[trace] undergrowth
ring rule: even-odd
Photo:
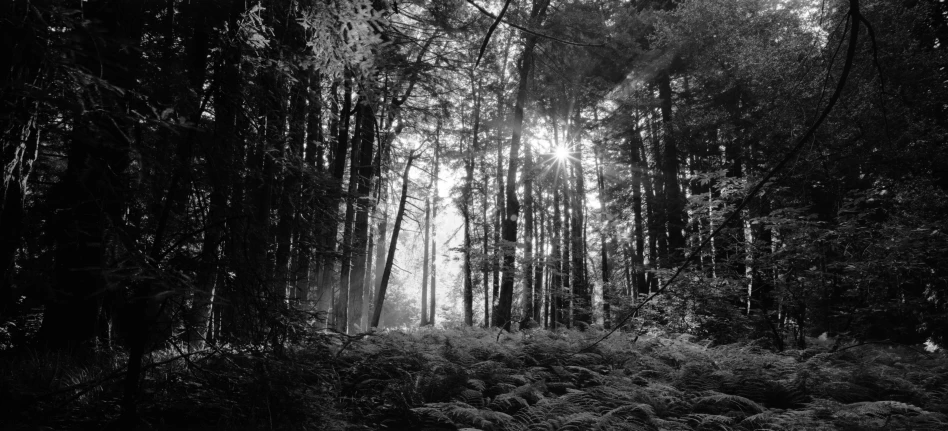
[[[409,333],[387,332],[356,339],[326,335],[305,346],[284,350],[280,355],[253,353],[234,348],[212,350],[178,359],[174,350],[153,355],[144,383],[141,429],[269,429],[543,430],[948,430],[948,361],[944,353],[928,353],[893,345],[816,346],[806,350],[777,353],[747,343],[709,347],[683,337],[655,338],[616,334],[587,352],[577,353],[601,332],[537,331],[510,334],[466,328],[449,330],[420,329]],[[34,352],[3,361],[0,375],[3,385],[3,416],[13,430],[43,425],[59,429],[94,429],[116,419],[121,379],[111,379],[93,387],[82,382],[95,382],[121,371],[118,359],[80,364]]]

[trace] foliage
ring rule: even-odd
[[[261,356],[227,348],[178,359],[151,370],[145,377],[150,388],[143,402],[148,429],[186,426],[190,429],[278,428],[283,429],[453,429],[514,430],[541,429],[681,430],[834,429],[943,429],[948,423],[948,360],[943,353],[928,354],[900,346],[851,344],[833,347],[815,341],[810,349],[774,353],[745,342],[714,347],[687,338],[614,336],[585,353],[575,353],[602,333],[536,330],[510,335],[479,329],[462,328],[442,330],[389,331],[358,339],[320,337],[303,348],[291,349],[285,357]],[[49,398],[41,394],[83,381],[94,381],[109,370],[25,352],[16,360],[5,361],[2,375],[9,399],[6,417],[33,424],[78,423],[94,424],[114,418],[113,385],[108,383],[86,394],[68,411],[55,410],[56,402],[77,392],[69,389]],[[153,363],[180,355],[171,351],[153,354]]]

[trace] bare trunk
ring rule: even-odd
[[[529,78],[533,63],[533,52],[536,46],[537,36],[530,34],[525,37],[519,73],[519,82],[512,126],[512,136],[508,163],[506,187],[505,193],[506,199],[505,217],[502,224],[503,273],[497,311],[493,319],[493,326],[510,330],[515,268],[517,232],[517,223],[520,211],[520,204],[516,194],[516,182],[524,117],[524,108],[529,87]],[[531,21],[533,25],[539,25],[545,14],[550,0],[535,0],[531,13]]]
[[[355,173],[352,177],[357,182],[356,193],[356,213],[352,249],[352,272],[350,278],[348,329],[350,333],[356,332],[362,318],[366,273],[368,258],[369,215],[373,201],[371,197],[371,185],[374,172],[373,163],[373,150],[375,138],[375,117],[373,108],[365,98],[359,106],[360,127],[359,138],[354,144],[359,145],[358,158],[358,164],[353,164],[351,168]]]
[[[552,240],[552,257],[549,270],[552,274],[548,289],[550,293],[550,309],[548,314],[549,326],[554,329],[558,327],[562,321],[561,310],[563,301],[562,294],[563,290],[562,273],[562,267],[561,234],[562,230],[560,208],[560,196],[559,185],[554,182],[553,191]]]
[[[431,283],[429,311],[430,314],[427,323],[431,325],[435,325],[436,311],[437,273],[437,217],[439,202],[439,188],[438,188],[440,169],[440,124],[439,122],[435,146],[434,175],[432,204],[431,215],[431,265]]]
[[[679,176],[680,166],[677,145],[672,128],[672,96],[670,84],[670,77],[667,71],[660,74],[658,83],[663,127],[663,157],[660,162],[662,167],[664,186],[665,213],[667,224],[669,261],[664,264],[669,267],[676,265],[683,257],[685,244],[683,232],[685,228],[684,213],[684,198],[682,197]]]
[[[348,315],[349,309],[352,259],[354,251],[352,238],[353,226],[355,215],[355,201],[358,191],[358,173],[361,145],[359,145],[362,125],[361,116],[363,111],[359,110],[356,116],[356,126],[350,154],[350,176],[346,201],[346,209],[343,229],[341,266],[339,278],[338,290],[334,307],[334,324],[337,331],[345,333],[348,329]]]
[[[392,237],[390,244],[386,261],[382,275],[379,291],[376,297],[375,306],[371,324],[372,329],[378,327],[388,283],[390,278],[395,254],[397,247],[397,242],[404,215],[409,181],[409,174],[412,163],[414,159],[414,154],[410,154],[407,160],[405,170],[402,179],[402,185],[401,196],[393,228]]]
[[[430,198],[426,197],[425,202],[425,217],[423,238],[424,238],[422,269],[421,311],[421,318],[420,325],[425,327],[428,323],[428,298],[429,266],[430,256],[429,252],[430,248],[430,236],[431,222],[430,224],[431,209]]]
[[[532,318],[534,314],[534,285],[533,281],[534,277],[533,247],[534,221],[533,180],[533,167],[532,154],[530,150],[530,145],[525,146],[523,179],[524,195],[524,268],[523,293],[522,297],[523,309],[521,320],[522,326],[525,326]]]

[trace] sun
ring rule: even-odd
[[[569,152],[568,148],[560,146],[554,150],[554,155],[557,160],[561,162],[565,162],[570,156],[570,152]]]

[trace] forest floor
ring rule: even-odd
[[[481,329],[418,330],[407,333],[392,331],[355,338],[321,335],[279,355],[226,348],[182,357],[177,349],[152,353],[140,402],[141,430],[206,429],[342,430],[347,429],[460,430],[948,430],[948,354],[880,343],[839,345],[813,340],[809,349],[772,352],[747,343],[709,347],[686,337],[651,337],[617,333],[587,352],[577,353],[603,333],[599,331],[537,331],[509,334]],[[0,429],[47,430],[104,429],[118,417],[121,395],[123,356],[112,352],[82,363],[70,358],[29,351],[0,357]]]

